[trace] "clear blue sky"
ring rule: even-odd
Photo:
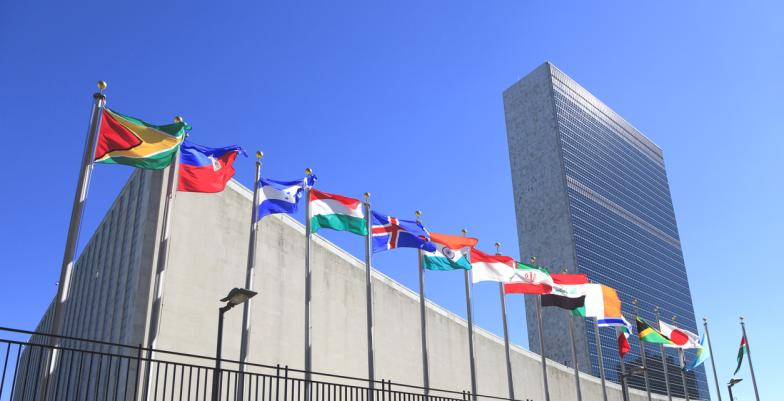
[[[304,167],[313,167],[323,190],[355,196],[370,190],[376,208],[405,218],[420,208],[430,230],[456,233],[465,226],[487,251],[498,240],[507,254],[518,255],[501,92],[544,61],[549,59],[663,147],[697,315],[710,317],[720,379],[725,384],[732,372],[740,336],[737,315],[745,314],[763,399],[784,398],[779,381],[781,319],[770,284],[784,281],[781,271],[784,125],[784,30],[782,5],[774,0],[721,5],[713,1],[624,2],[408,1],[380,2],[200,2],[131,4],[0,1],[0,126],[8,157],[4,163],[0,248],[4,257],[0,279],[0,324],[32,329],[55,291],[94,82],[106,79],[109,106],[152,122],[168,122],[178,113],[193,125],[192,140],[209,146],[240,144],[250,151],[265,150],[264,176],[282,179],[299,178]],[[130,168],[100,165],[96,167],[81,239],[84,244],[129,174]],[[428,274],[429,297],[464,316],[461,280],[458,274]],[[382,272],[416,289],[415,253],[400,250],[374,258]],[[497,287],[487,284],[476,286],[476,313],[479,326],[500,332]],[[526,345],[522,300],[510,299],[510,324],[515,342]],[[342,233],[325,233],[328,238],[361,256],[360,241]],[[252,185],[252,160],[239,160],[237,178],[246,185]],[[750,377],[744,368],[738,398],[752,400]]]

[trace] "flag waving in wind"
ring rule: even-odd
[[[259,183],[259,203],[257,217],[257,222],[267,215],[281,213],[291,214],[297,212],[299,200],[302,198],[304,192],[305,180],[282,181],[260,178]]]
[[[430,237],[437,249],[432,252],[426,252],[424,255],[424,268],[431,270],[440,270],[471,269],[470,254],[471,249],[477,244],[478,240],[475,238],[448,235],[444,234],[430,233]]]
[[[659,321],[660,332],[672,342],[671,344],[665,344],[666,347],[690,349],[700,347],[699,337],[695,334],[691,332],[666,323],[662,321]]]
[[[707,342],[706,341],[704,332],[700,341],[700,346],[697,348],[694,360],[684,369],[687,371],[693,370],[702,364],[708,359],[710,354]]]
[[[233,164],[238,154],[247,155],[240,146],[229,146],[221,148],[211,148],[199,145],[186,140],[182,144],[180,150],[180,159],[178,185],[178,190],[184,192],[216,193],[224,190],[226,184],[235,174]]]
[[[638,316],[636,317],[638,336],[640,341],[659,344],[668,345],[672,343],[668,338],[658,331],[653,328],[644,320]]]
[[[416,221],[408,220],[403,220],[373,211],[372,213],[372,231],[373,253],[392,249],[405,247],[422,249],[427,252],[432,252],[436,250],[436,246],[428,240],[429,234],[422,224]]]
[[[504,283],[511,282],[515,276],[514,259],[510,257],[501,255],[490,255],[481,251],[472,248],[470,252],[470,256],[472,267],[472,282],[476,283],[484,281],[494,281]]]
[[[135,118],[121,114],[108,108],[103,108],[94,157],[96,163],[121,164],[143,169],[162,169],[170,165],[178,148],[191,127],[183,122],[177,122],[165,125],[154,125]]]
[[[737,365],[736,369],[733,374],[733,376],[737,374],[740,369],[742,365],[744,355],[748,353],[748,347],[745,335],[742,338],[737,356]]]

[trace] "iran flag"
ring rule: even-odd
[[[665,344],[664,347],[681,348],[687,349],[696,348],[700,348],[700,339],[695,333],[670,325],[662,321],[659,321],[660,331],[663,335],[670,339],[673,344]]]

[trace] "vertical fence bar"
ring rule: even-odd
[[[9,356],[11,344],[9,343],[8,343],[5,357],[4,362],[2,377],[0,377],[0,399],[2,399],[2,396],[3,392],[6,373]]]

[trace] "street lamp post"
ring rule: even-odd
[[[729,381],[728,385],[728,389],[730,400],[730,401],[734,401],[732,390],[732,387],[736,384],[743,380],[740,378],[733,378]]]
[[[236,306],[244,303],[257,294],[257,292],[241,288],[233,288],[226,297],[219,301],[227,303],[219,309],[217,343],[215,366],[213,374],[212,401],[219,401],[221,375],[221,360],[223,333],[223,317],[226,312]]]

